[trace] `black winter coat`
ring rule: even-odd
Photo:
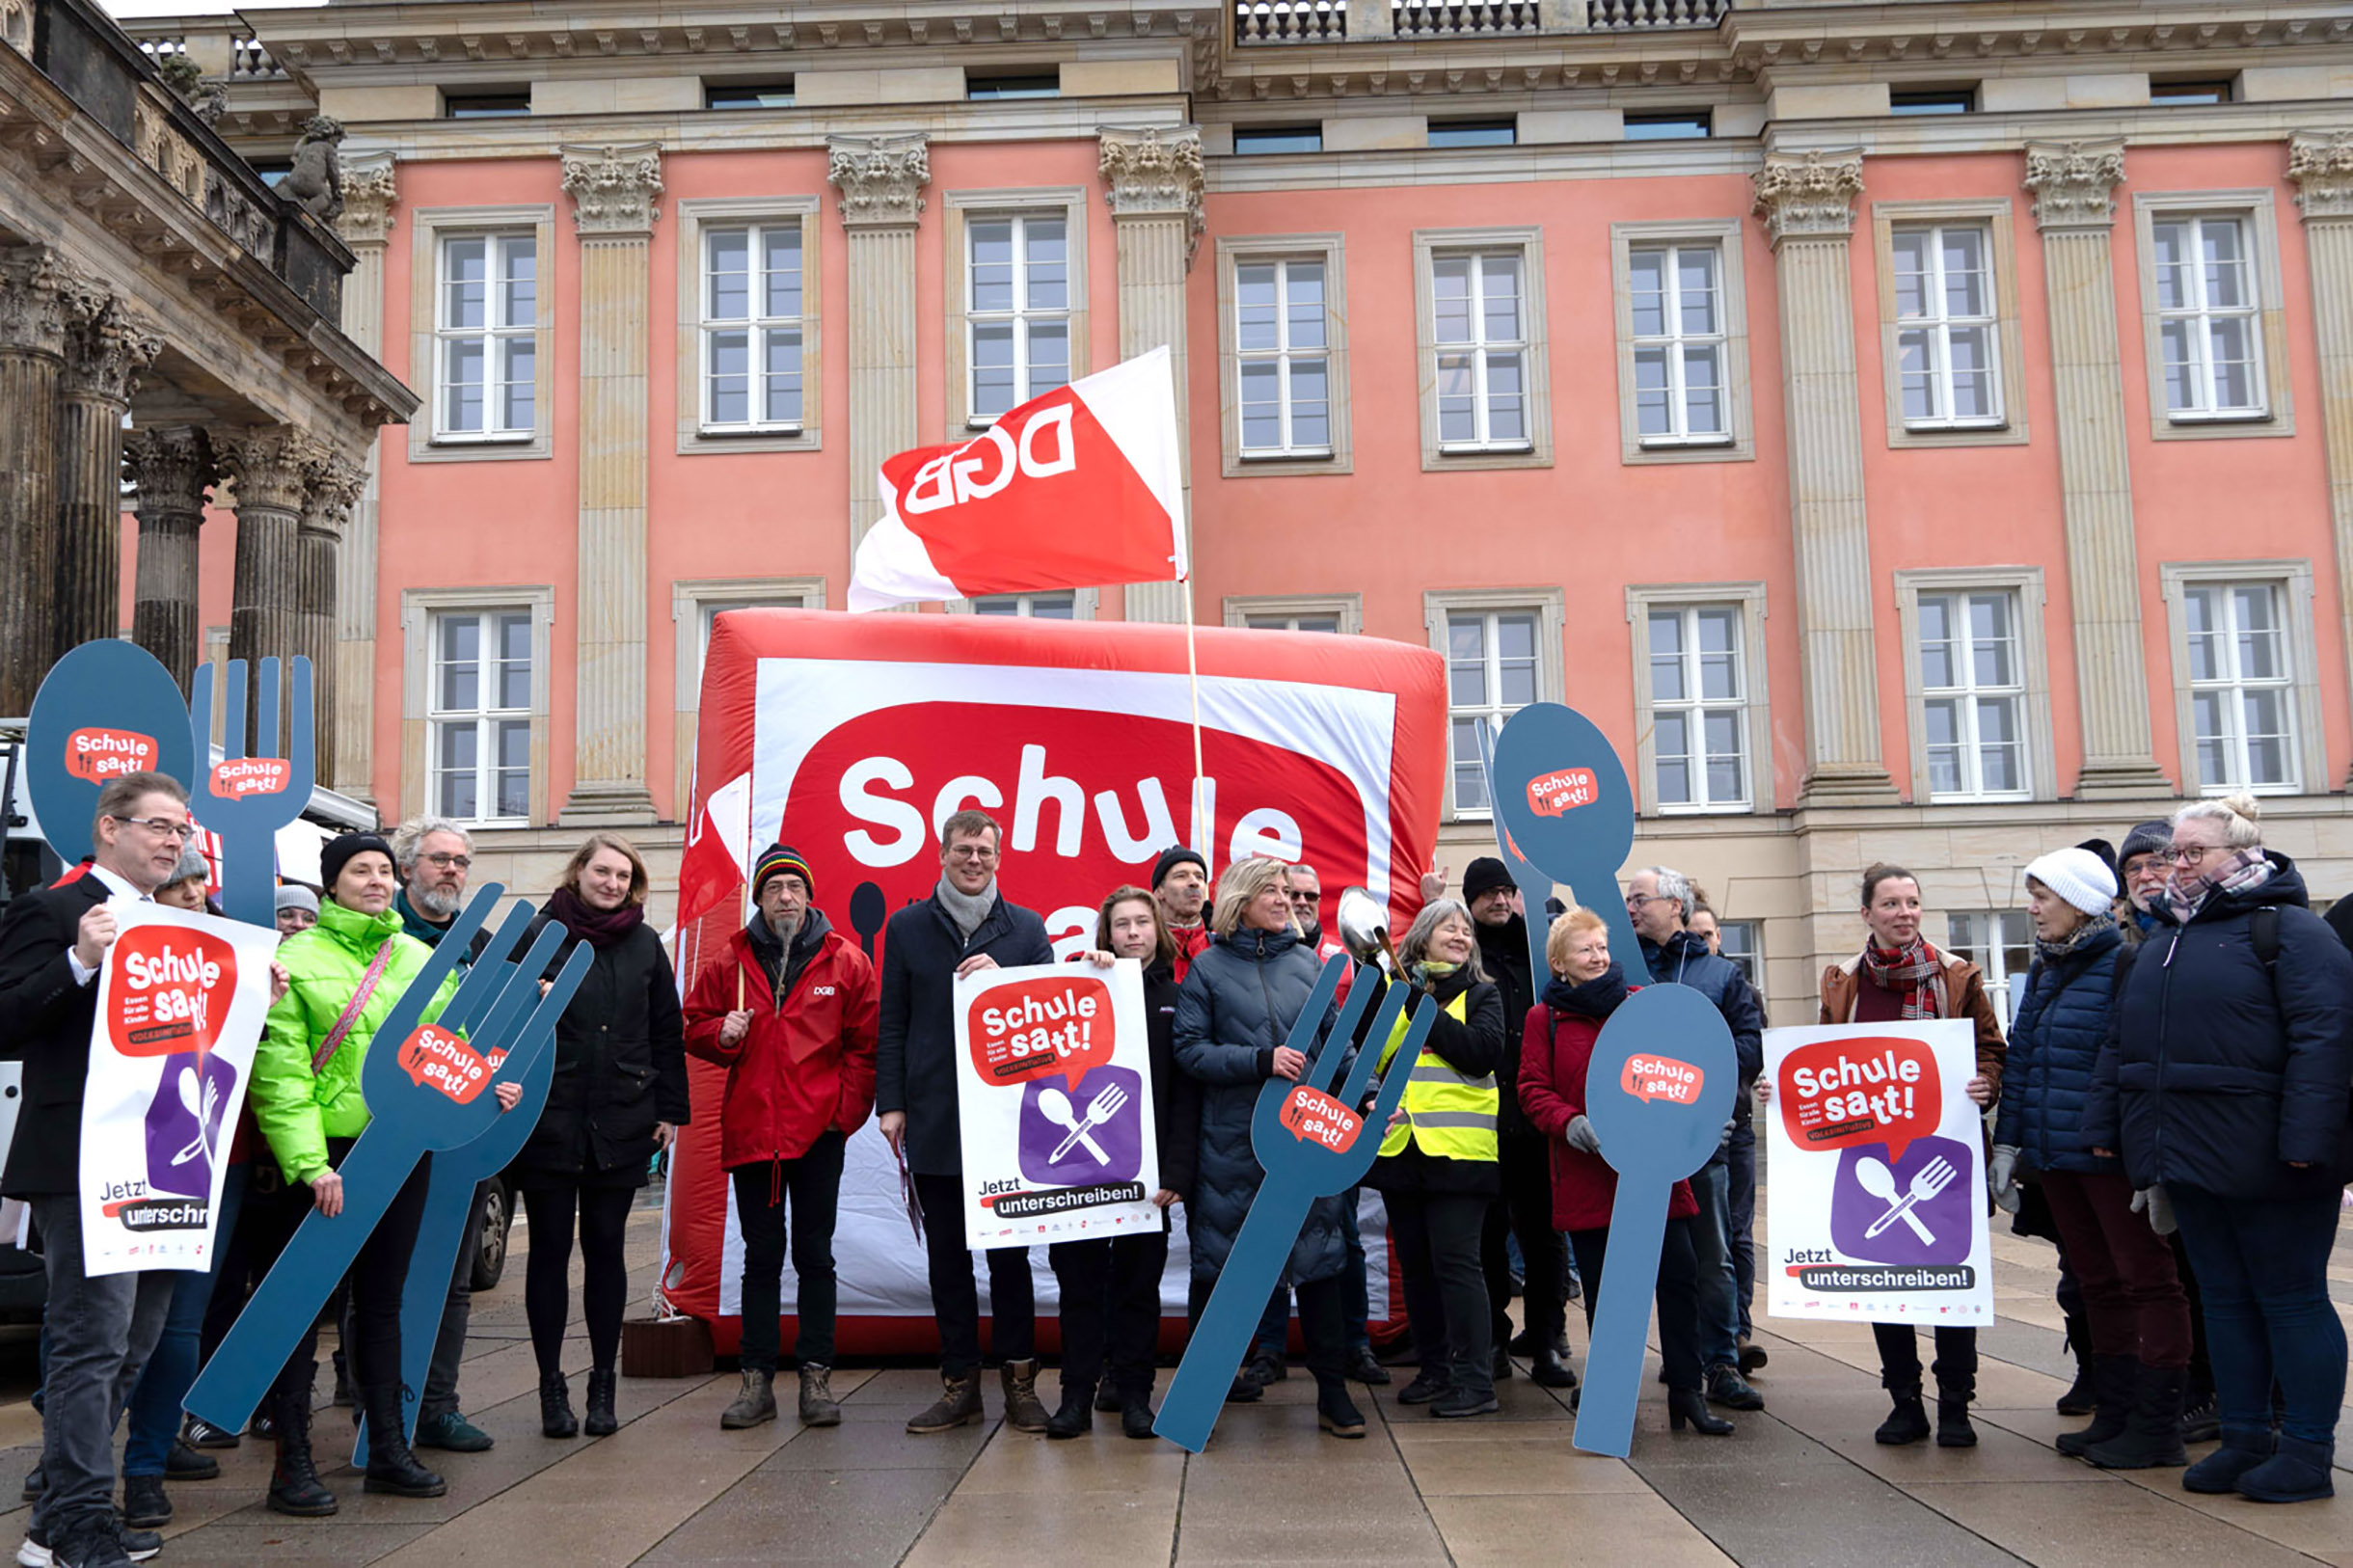
[[[674,972],[658,934],[642,923],[618,941],[594,953],[592,962],[555,1029],[555,1068],[547,1102],[534,1132],[508,1171],[519,1185],[578,1182],[587,1186],[643,1186],[656,1149],[655,1122],[687,1125],[690,1116],[682,1013]],[[553,962],[558,969],[580,938],[568,935]]]
[[[2101,1053],[2082,1134],[2086,1146],[2117,1149],[2134,1185],[2177,1184],[2234,1199],[2283,1199],[2330,1193],[2353,1175],[2353,1139],[2348,1136],[2348,1084],[2353,1081],[2353,957],[2308,906],[2305,883],[2287,856],[2268,851],[2275,874],[2246,893],[2215,892],[2185,925],[2150,936],[2136,954]],[[2249,922],[2264,906],[2278,909],[2279,954],[2269,972],[2256,955]]]
[[[1500,1091],[1499,1136],[1509,1138],[1541,1139],[1520,1109],[1517,1090],[1521,1053],[1521,1025],[1536,1000],[1525,916],[1514,914],[1504,925],[1492,927],[1473,922],[1484,970],[1500,993],[1504,1023],[1504,1058],[1497,1070]]]
[[[22,1061],[22,1098],[0,1189],[12,1198],[79,1191],[79,1145],[92,1029],[95,1017],[97,979],[77,987],[68,960],[86,910],[109,898],[109,890],[97,877],[87,874],[64,885],[34,890],[10,900],[0,917],[0,1059]]]
[[[2094,933],[2057,961],[2037,961],[2027,977],[2025,995],[2010,1032],[1994,1143],[2019,1148],[2021,1169],[2036,1172],[2109,1172],[2118,1162],[2095,1156],[2079,1136],[2115,995],[2119,964],[2129,966],[2122,932],[2112,928]]]
[[[1435,1007],[1434,1020],[1423,1049],[1433,1051],[1461,1073],[1472,1076],[1501,1072],[1508,1038],[1516,1039],[1516,1032],[1507,1029],[1501,988],[1493,982],[1473,982],[1459,971],[1413,1003],[1414,1011]],[[1385,1194],[1494,1195],[1501,1191],[1500,1163],[1434,1156],[1425,1152],[1410,1138],[1401,1151],[1375,1159],[1365,1183]],[[1467,990],[1464,1020],[1458,1022],[1445,1008]],[[1367,1049],[1382,1050],[1385,1041],[1366,1041]]]
[[[1735,1042],[1740,1093],[1736,1095],[1733,1120],[1736,1125],[1748,1125],[1752,1116],[1751,1091],[1763,1066],[1762,1036],[1767,1021],[1761,998],[1737,964],[1709,951],[1705,938],[1686,931],[1675,933],[1663,947],[1642,938],[1639,947],[1653,982],[1683,984],[1702,992],[1724,1017]]]
[[[968,941],[963,939],[935,894],[892,913],[884,929],[878,1040],[876,1108],[878,1114],[904,1113],[906,1119],[905,1155],[911,1173],[933,1176],[960,1176],[961,1158],[953,1000],[955,970],[965,958],[987,953],[1005,968],[1051,962],[1054,955],[1040,915],[1000,896]]]

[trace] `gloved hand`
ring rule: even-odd
[[[1993,1203],[2004,1211],[2014,1214],[2018,1212],[2022,1203],[2022,1194],[2016,1181],[2015,1169],[2021,1152],[2017,1146],[1997,1145],[1993,1147],[1988,1172],[1988,1188]]]
[[[1598,1156],[1600,1152],[1600,1144],[1598,1135],[1586,1115],[1580,1114],[1573,1117],[1564,1131],[1564,1139],[1570,1148]]]
[[[2130,1208],[2132,1212],[2145,1212],[2152,1230],[2158,1236],[2171,1236],[2177,1227],[2169,1196],[2159,1183],[2136,1192],[2131,1202]]]

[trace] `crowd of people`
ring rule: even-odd
[[[2060,1407],[2093,1419],[2058,1447],[2101,1468],[2183,1467],[2186,1488],[2282,1502],[2327,1496],[2347,1353],[2325,1276],[2353,1154],[2353,909],[2316,918],[2293,863],[2261,844],[2255,801],[2235,796],[2031,862],[2024,880],[2038,954],[2008,1031],[1977,966],[1927,938],[1920,879],[1897,865],[1874,865],[1859,885],[1862,947],[1820,977],[1821,1023],[1968,1019],[1978,1047],[1968,1095],[1988,1112],[1988,1199],[2061,1250],[2061,1301],[2081,1372]],[[879,968],[825,917],[808,860],[781,842],[754,860],[748,920],[683,987],[644,913],[650,879],[626,839],[596,832],[578,848],[537,917],[593,958],[557,1028],[553,1090],[509,1177],[532,1226],[525,1292],[547,1439],[612,1432],[627,1217],[656,1157],[689,1122],[688,1057],[724,1068],[717,1137],[743,1235],[741,1385],[718,1420],[733,1429],[776,1419],[782,1264],[796,1269],[798,1419],[834,1425],[835,1232],[847,1140],[875,1114],[922,1214],[941,1391],[906,1429],[943,1433],[983,1417],[980,1295],[964,1230],[953,997],[958,976],[1054,960],[1043,921],[999,887],[1000,826],[972,810],[941,824],[937,886],[888,917]],[[55,886],[13,899],[0,922],[0,1013],[24,1069],[25,1110],[0,1189],[29,1202],[47,1262],[42,1454],[22,1562],[109,1565],[152,1555],[172,1510],[165,1480],[208,1478],[241,1436],[179,1414],[200,1366],[306,1213],[341,1211],[340,1163],[368,1121],[361,1076],[375,1031],[459,914],[473,851],[462,825],[430,817],[327,844],[318,887],[282,886],[272,1004],[225,1186],[210,1272],[85,1275],[79,1247],[76,1148],[96,972],[116,931],[110,898],[203,906],[204,870],[176,782],[134,773],[101,793],[91,861]],[[1664,866],[1635,872],[1623,898],[1640,951],[1617,956],[1592,909],[1548,906],[1541,944],[1501,863],[1477,859],[1453,899],[1433,873],[1389,973],[1358,967],[1348,985],[1408,985],[1432,1023],[1414,1062],[1393,1061],[1402,1039],[1334,1038],[1332,1014],[1309,1022],[1320,1051],[1369,1051],[1409,1083],[1370,1167],[1401,1274],[1415,1372],[1393,1398],[1446,1419],[1492,1415],[1517,1350],[1536,1383],[1576,1393],[1564,1316],[1581,1297],[1589,1322],[1607,1261],[1615,1178],[1588,1111],[1587,1068],[1605,1021],[1642,984],[1689,985],[1720,1010],[1735,1043],[1743,1093],[1717,1150],[1671,1198],[1655,1295],[1670,1429],[1718,1436],[1764,1404],[1751,1314],[1764,1001],[1715,941],[1715,916],[1688,878]],[[1108,892],[1080,962],[1142,964],[1162,1228],[1051,1246],[1064,1343],[1056,1409],[1042,1402],[1028,1248],[988,1250],[990,1347],[1009,1426],[1073,1440],[1101,1413],[1149,1439],[1172,1209],[1186,1216],[1197,1318],[1264,1178],[1250,1139],[1260,1089],[1308,1066],[1292,1040],[1330,956],[1314,868],[1254,857],[1223,869],[1173,846],[1142,885]],[[434,1498],[446,1486],[415,1451],[489,1448],[457,1396],[480,1202],[451,1275],[413,1446],[402,1439],[398,1327],[430,1161],[396,1194],[337,1296],[336,1400],[369,1418],[366,1491]],[[1294,1309],[1321,1432],[1351,1440],[1367,1426],[1348,1386],[1392,1382],[1372,1349],[1357,1191],[1312,1203],[1228,1399],[1247,1403],[1287,1375]],[[1890,1409],[1878,1442],[1974,1446],[1975,1330],[1934,1331],[1934,1422],[1912,1327],[1874,1325]],[[311,1326],[248,1431],[276,1446],[268,1506],[307,1518],[338,1510],[312,1453],[316,1325]],[[580,1413],[561,1364],[576,1236],[591,1365]],[[128,1413],[123,1496],[115,1506],[111,1432]],[[2221,1439],[2193,1466],[2184,1445]]]

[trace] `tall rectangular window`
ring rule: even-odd
[[[1720,444],[1729,438],[1725,402],[1725,329],[1719,287],[1719,249],[1713,244],[1637,246],[1628,251],[1637,427],[1644,446],[1689,443]]]
[[[1742,610],[1738,605],[1660,605],[1648,611],[1651,715],[1655,753],[1656,803],[1662,808],[1712,809],[1746,806],[1749,798]]]
[[[1277,260],[1235,265],[1235,338],[1242,449],[1244,456],[1312,457],[1331,455],[1331,396],[1325,266],[1321,260]]]
[[[1523,281],[1525,257],[1519,251],[1435,255],[1431,263],[1434,339],[1437,352],[1439,436],[1443,451],[1523,450],[1529,446],[1527,368],[1528,341]]]
[[[982,427],[1019,403],[1068,384],[1070,379],[1070,278],[1068,220],[1060,215],[975,216],[967,222],[968,422]]]
[[[535,422],[537,295],[536,236],[527,232],[448,234],[441,243],[436,312],[436,360],[435,436],[440,439],[501,440],[529,438]]]
[[[1957,911],[1949,914],[1947,950],[1980,966],[1988,998],[2006,1026],[2013,1022],[2025,994],[2022,983],[2033,960],[2032,929],[2026,912],[2017,910],[1995,911]]]
[[[1997,325],[1988,230],[1980,225],[1898,226],[1891,236],[1897,302],[1897,336],[1904,416],[1907,428],[1946,428],[1998,424],[2002,419],[2001,380],[1996,361]]]
[[[1481,762],[1479,727],[1483,721],[1499,729],[1510,714],[1539,698],[1538,611],[1531,609],[1448,610],[1446,620],[1449,715],[1449,743],[1456,811],[1485,813],[1490,809]]]
[[[2258,304],[2246,220],[2229,216],[2163,216],[2150,228],[2167,407],[2173,420],[2260,417],[2267,411]]]
[[[2184,586],[2183,610],[2187,634],[2190,697],[2201,786],[2209,792],[2242,788],[2295,788],[2298,756],[2291,663],[2279,584],[2266,582],[2202,582]]]
[[[442,611],[431,616],[432,660],[428,719],[428,797],[433,812],[464,822],[525,821],[529,815],[532,618],[527,608]]]
[[[2017,598],[2009,591],[1920,595],[1918,602],[1919,656],[1930,792],[1933,798],[2023,798],[2029,792],[2023,719],[2025,687],[2019,642]]]
[[[704,228],[702,429],[713,432],[795,430],[800,427],[803,402],[803,307],[802,232],[798,218],[773,223]]]
[[[1753,986],[1762,990],[1760,922],[1747,920],[1735,921],[1718,919],[1720,956],[1734,963]]]

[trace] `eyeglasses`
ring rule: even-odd
[[[1648,902],[1673,902],[1659,895],[1644,895],[1629,893],[1626,897],[1624,903],[1626,908],[1632,912],[1638,912]]]
[[[999,851],[992,845],[968,843],[955,846],[948,851],[949,857],[969,860],[995,860]]]
[[[136,819],[115,816],[112,820],[140,826],[157,837],[167,837],[178,842],[187,842],[198,830],[192,822],[164,819]]]
[[[465,870],[470,868],[472,862],[470,855],[442,852],[420,855],[420,859],[438,868]]]
[[[2227,850],[2227,846],[2185,845],[2172,847],[2160,852],[2163,858],[2177,864],[2193,864],[2201,860],[2207,854]]]

